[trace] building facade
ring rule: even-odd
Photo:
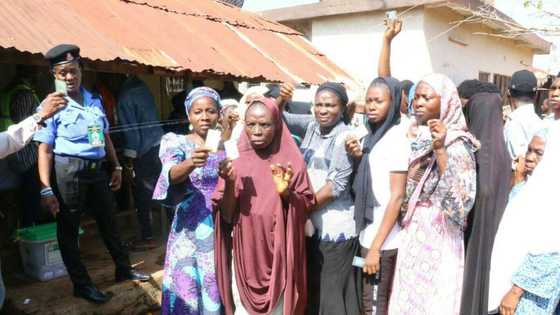
[[[396,9],[404,21],[403,30],[393,42],[391,66],[393,76],[400,79],[409,79],[415,81],[430,73],[439,72],[446,74],[457,84],[466,79],[478,78],[505,87],[509,78],[514,71],[531,67],[534,54],[548,53],[551,44],[534,35],[511,39],[488,36],[501,26],[478,23],[456,23],[466,19],[469,9],[483,4],[477,1],[461,1],[462,5],[453,5],[448,2],[434,1],[386,1],[384,7],[379,7],[375,1],[364,2],[359,0],[349,1],[327,0],[316,3],[261,12],[267,17],[275,19],[300,31],[321,51],[360,81],[364,86],[377,76],[377,65],[385,27],[384,22],[386,10]]]

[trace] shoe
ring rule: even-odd
[[[76,297],[85,299],[96,304],[103,304],[108,302],[112,298],[112,294],[106,294],[100,291],[93,285],[86,285],[82,286],[74,286],[74,296]]]
[[[115,274],[115,281],[118,282],[122,282],[128,280],[138,281],[143,282],[149,281],[152,277],[148,275],[135,270],[136,269],[130,268],[130,269],[122,271],[117,270]]]

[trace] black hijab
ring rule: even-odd
[[[378,124],[367,123],[370,131],[364,140],[363,147],[363,155],[355,175],[353,183],[353,189],[355,200],[355,211],[354,215],[357,231],[362,231],[369,223],[373,222],[373,208],[379,205],[372,190],[371,179],[371,171],[369,161],[369,155],[374,146],[379,142],[389,129],[400,123],[400,109],[402,94],[401,82],[391,77],[378,77],[371,82],[370,88],[375,85],[380,84],[387,86],[390,92],[391,102],[390,108],[384,121]]]
[[[315,95],[318,95],[322,91],[327,90],[335,94],[339,99],[343,107],[342,112],[342,119],[344,123],[349,124],[350,120],[348,116],[347,107],[349,100],[346,89],[343,84],[334,82],[325,82],[319,86],[317,90]]]
[[[511,174],[511,159],[507,151],[503,135],[502,112],[502,99],[498,93],[483,92],[475,94],[470,98],[465,108],[467,123],[471,132],[481,143],[481,148],[475,153],[477,168],[477,192],[474,206],[468,217],[468,224],[465,233],[466,250],[461,314],[470,315],[486,314],[488,301],[490,261],[493,243],[501,218],[507,204],[510,186]]]

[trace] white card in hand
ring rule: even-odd
[[[359,268],[363,268],[365,264],[365,259],[362,259],[364,258],[358,256],[354,256],[353,260],[352,265]]]
[[[226,157],[230,160],[234,160],[238,158],[239,158],[239,153],[237,145],[237,142],[234,140],[229,140],[225,142],[224,143],[225,150],[226,154]]]
[[[369,131],[365,125],[359,125],[358,127],[354,128],[350,131],[350,135],[360,140],[367,136],[369,132]]]
[[[210,129],[207,134],[205,143],[205,147],[211,151],[209,152],[217,152],[221,139],[221,131],[214,129]]]

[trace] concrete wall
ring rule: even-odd
[[[474,25],[464,25],[450,32],[435,38],[450,28],[453,21],[461,20],[462,18],[448,9],[432,9],[418,8],[406,14],[402,33],[393,41],[391,67],[393,76],[400,79],[420,80],[424,75],[434,72],[441,72],[447,74],[457,83],[468,78],[478,78],[479,71],[508,75],[532,63],[532,51],[515,41],[475,35],[471,33],[489,31],[483,27]],[[336,63],[358,79],[366,86],[377,74],[377,66],[384,28],[384,11],[363,13],[314,19],[311,23],[311,40],[314,45]]]
[[[385,12],[364,13],[316,19],[312,21],[312,41],[314,45],[336,63],[362,82],[364,86],[377,76],[377,64],[382,41],[382,37],[385,27],[383,21]],[[423,14],[421,8],[409,13],[404,30],[394,42],[393,59],[393,75],[401,78],[420,77],[415,74],[431,67],[425,62],[429,61],[428,50],[420,44],[424,42],[423,31]],[[415,52],[412,56],[409,51],[414,48]],[[416,63],[412,66],[414,60],[421,61]]]
[[[450,22],[462,20],[461,16],[447,9],[426,9],[425,14],[425,34],[434,71],[448,74],[457,84],[466,79],[478,78],[479,71],[510,76],[515,71],[527,68],[533,61],[533,52],[521,43],[511,40],[473,34],[477,33],[488,33],[492,31],[482,25],[466,24],[438,37],[451,27]]]

